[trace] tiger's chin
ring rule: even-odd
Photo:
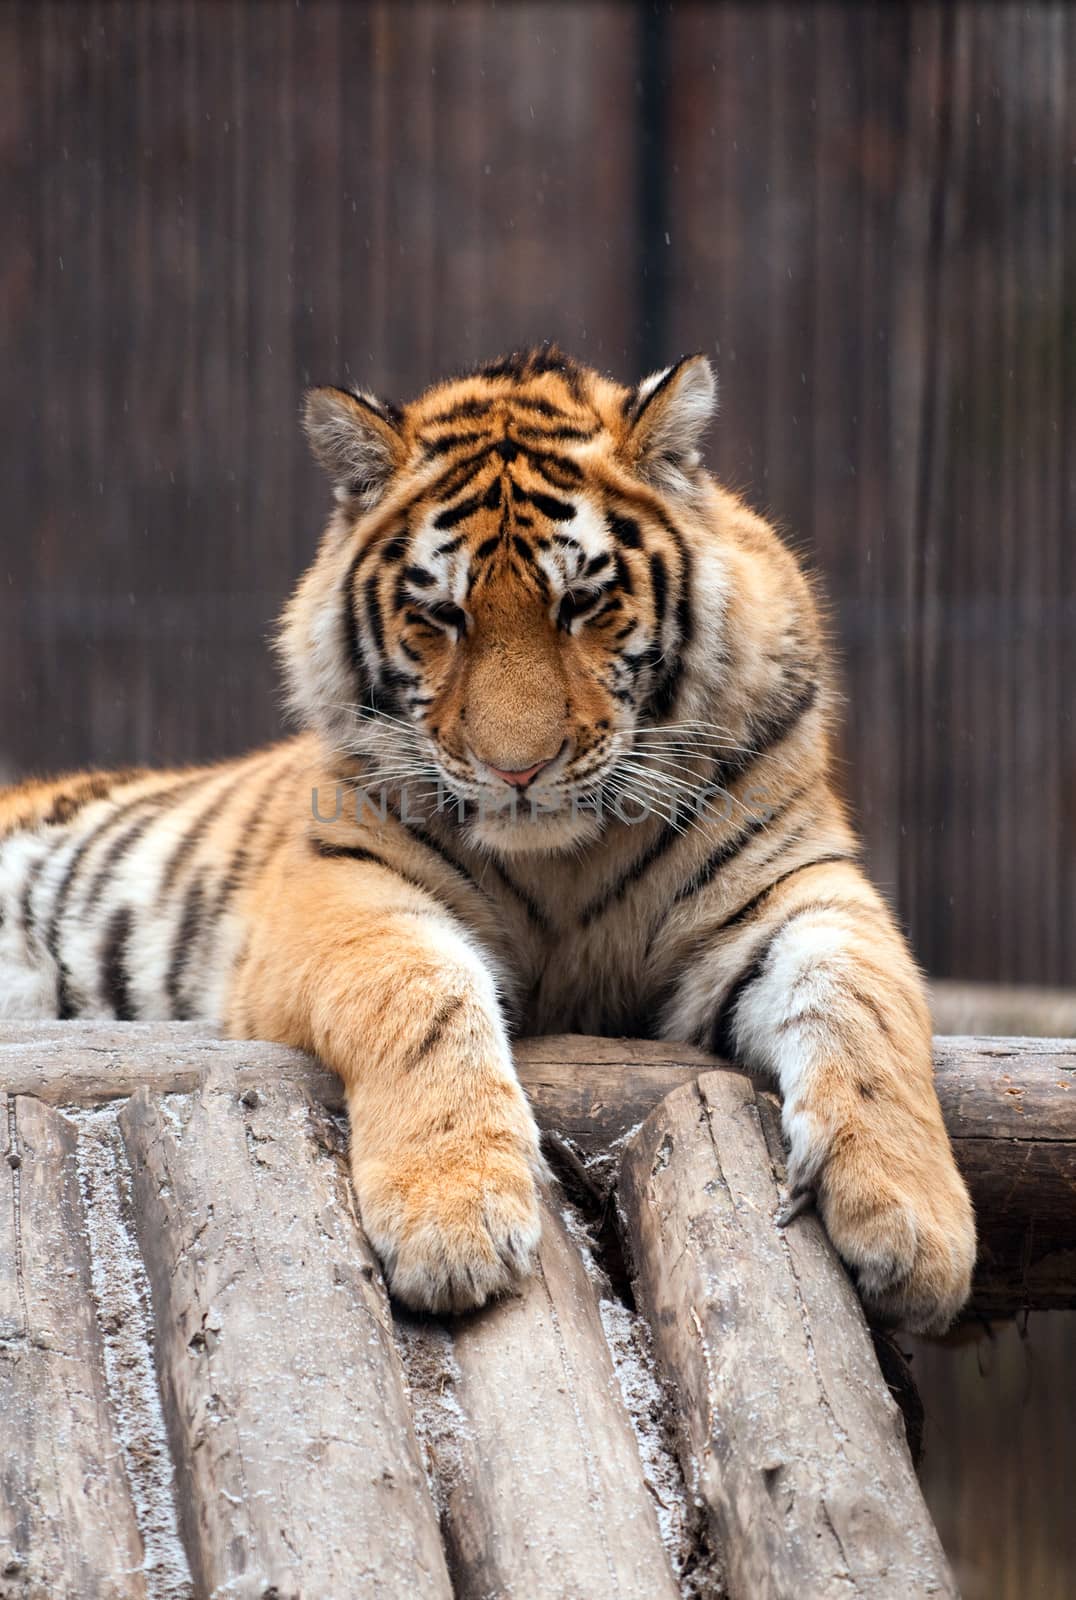
[[[482,848],[505,856],[544,852],[551,853],[578,849],[593,842],[602,832],[601,818],[568,805],[557,809],[532,809],[520,806],[515,814],[510,810],[483,815],[470,823],[471,839]]]

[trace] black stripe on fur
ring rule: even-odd
[[[195,876],[188,888],[184,900],[182,913],[174,936],[170,960],[165,981],[165,989],[172,1017],[177,1020],[187,1020],[191,1012],[183,992],[183,984],[193,950],[201,933],[206,896],[203,876]]]
[[[432,1053],[442,1041],[452,1021],[463,1007],[465,998],[461,995],[455,995],[447,998],[438,1009],[426,1033],[416,1047],[409,1053],[403,1069],[409,1071],[421,1065],[428,1055]]]
[[[109,922],[100,957],[102,997],[118,1021],[131,1021],[136,1019],[130,991],[130,977],[127,964],[127,954],[132,926],[132,913],[129,907],[121,906],[114,912]]]

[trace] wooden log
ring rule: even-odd
[[[414,1437],[385,1295],[372,1257],[359,1232],[334,1129],[324,1114],[293,1088],[228,1093],[204,1089],[188,1096],[133,1095],[118,1119],[131,1165],[136,1231],[152,1284],[158,1369],[178,1484],[182,1532],[199,1593],[337,1597],[404,1595],[450,1597],[451,1591],[434,1510]]]
[[[340,1078],[312,1058],[279,1044],[224,1039],[193,1023],[48,1022],[0,1022],[0,1089],[13,1094],[31,1094],[51,1105],[99,1105],[130,1096],[143,1086],[156,1093],[186,1094],[206,1085],[239,1094],[267,1083],[296,1084],[331,1110],[344,1108]]]
[[[983,1315],[1011,1315],[1021,1309],[1076,1308],[1076,1040],[953,1038],[935,1040],[935,1078],[943,1114],[979,1217],[980,1257],[970,1310]],[[266,1083],[295,1083],[333,1110],[343,1104],[339,1080],[316,1062],[280,1046],[212,1038],[195,1024],[43,1023],[0,1023],[0,1087],[37,1096],[52,1104],[90,1104],[130,1095],[142,1082],[164,1092],[186,1092],[203,1083],[239,1093]],[[611,1185],[616,1165],[608,1153],[672,1088],[721,1063],[688,1045],[566,1036],[519,1041],[516,1047],[517,1066],[541,1125],[571,1139]]]
[[[956,1158],[970,1189],[979,1229],[979,1253],[968,1316],[1011,1316],[1019,1311],[1076,1308],[1076,1041],[1033,1038],[938,1038],[934,1040],[935,1085]],[[649,1113],[669,1090],[717,1063],[691,1047],[567,1036],[523,1041],[516,1047],[519,1070],[542,1126],[567,1134],[596,1168],[598,1179],[611,1185],[617,1169],[606,1153]]]
[[[807,1215],[785,1230],[776,1226],[780,1151],[776,1104],[741,1073],[709,1073],[670,1094],[630,1141],[623,1157],[620,1202],[635,1264],[639,1297],[652,1325],[659,1362],[678,1391],[685,1476],[706,1507],[713,1538],[723,1550],[731,1600],[831,1600],[835,1596],[901,1600],[958,1593],[918,1488],[898,1412],[879,1372],[858,1301],[818,1221]]]
[[[475,1600],[492,1595],[533,1600],[675,1600],[680,1592],[664,1549],[632,1429],[622,1401],[599,1314],[595,1288],[558,1215],[546,1207],[537,1272],[521,1294],[449,1325],[451,1331],[418,1328],[411,1337],[449,1341],[435,1404],[450,1406],[453,1425],[449,1451],[439,1458],[443,1497],[442,1522],[457,1594]]]
[[[0,1595],[5,1600],[51,1600],[66,1593],[84,1600],[141,1600],[147,1593],[143,1545],[109,1401],[101,1334],[94,1308],[89,1247],[77,1176],[75,1129],[64,1117],[32,1098],[11,1097],[4,1106],[0,1178]]]
[[[1076,1308],[1076,1042],[1039,1039],[936,1038],[935,1071],[940,1101],[959,1167],[967,1181],[976,1212],[979,1251],[968,1314],[988,1317],[1014,1315],[1017,1311]]]

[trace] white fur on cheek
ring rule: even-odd
[[[346,709],[355,699],[354,672],[348,658],[345,634],[348,606],[343,584],[356,551],[353,526],[341,517],[331,523],[319,549],[318,558],[306,572],[282,616],[276,648],[284,668],[290,707],[303,726],[315,728],[333,744],[344,744],[354,732],[354,715]]]

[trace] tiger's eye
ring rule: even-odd
[[[448,628],[453,628],[459,637],[466,633],[467,623],[467,617],[463,609],[453,603],[445,601],[437,601],[425,607],[426,612],[432,619]]]
[[[568,592],[562,597],[558,607],[557,616],[557,627],[565,629],[569,629],[571,622],[593,607],[597,598],[592,594],[579,594]]]

